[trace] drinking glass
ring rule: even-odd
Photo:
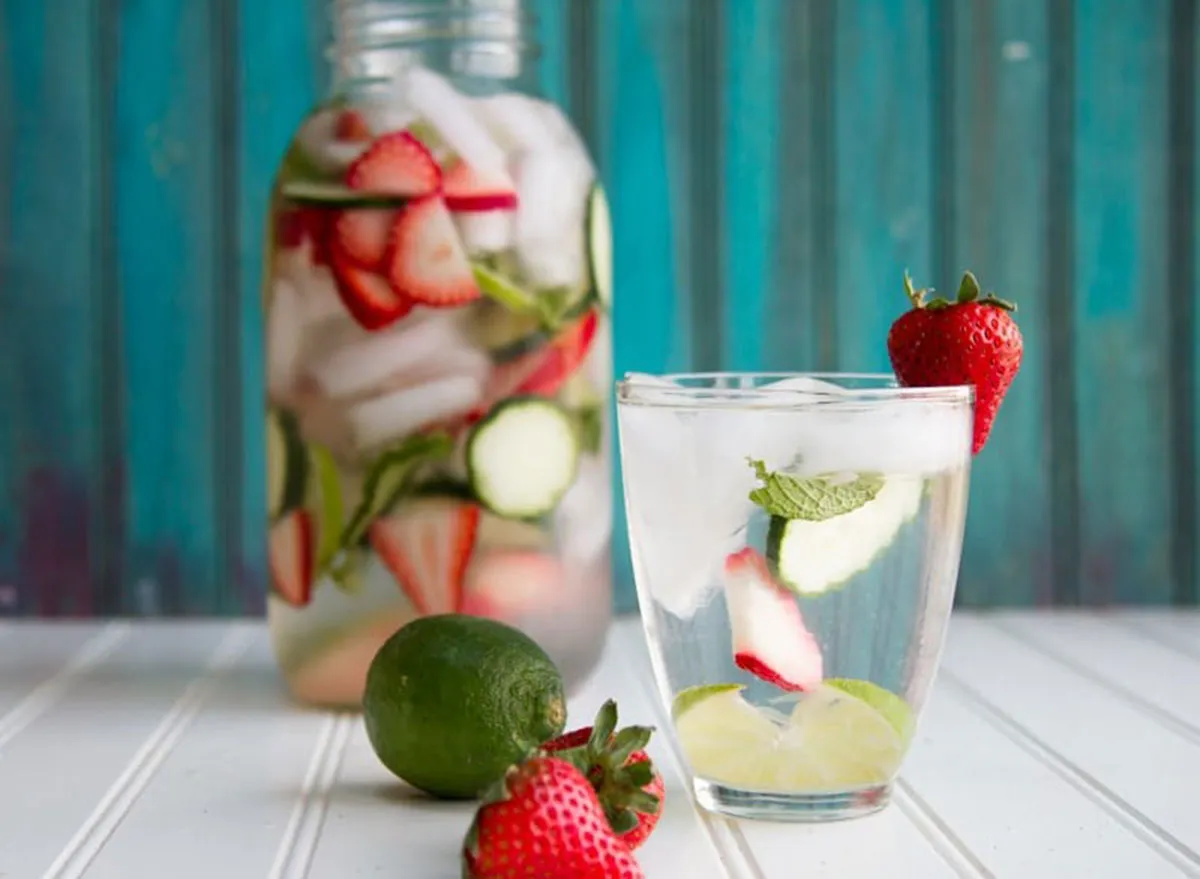
[[[711,811],[741,817],[820,822],[868,814],[886,806],[936,672],[957,580],[968,492],[973,404],[971,387],[907,388],[888,375],[826,374],[697,373],[657,376],[630,373],[617,383],[618,424],[628,527],[640,610],[659,692],[671,717],[669,734],[686,764],[698,803]]]

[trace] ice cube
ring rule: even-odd
[[[609,469],[606,461],[598,456],[586,455],[581,458],[575,481],[561,499],[554,515],[554,528],[559,547],[564,557],[583,566],[589,563],[606,548],[612,532],[613,503]]]
[[[293,285],[285,279],[276,278],[272,285],[272,293],[266,318],[267,356],[266,382],[270,395],[275,399],[287,397],[297,377],[300,360],[300,354],[304,339],[305,325],[303,306]]]
[[[319,111],[308,119],[301,127],[296,136],[296,141],[307,159],[323,172],[333,174],[340,174],[356,159],[362,154],[368,144],[361,142],[342,141],[336,137],[336,124],[342,110],[332,108]]]
[[[406,129],[420,117],[408,102],[407,97],[394,82],[384,93],[365,99],[356,107],[373,136],[378,137],[385,134]]]
[[[453,218],[464,247],[469,255],[495,253],[509,249],[513,242],[515,226],[514,212],[507,210],[491,210],[454,213]]]
[[[513,163],[518,195],[515,232],[518,259],[524,272],[537,287],[573,286],[584,281],[586,267],[584,233],[584,215],[587,197],[593,178],[591,168],[574,151],[562,149],[549,150],[541,149],[521,154]]]
[[[463,415],[478,405],[483,398],[483,382],[468,375],[457,375],[438,379],[390,393],[353,405],[348,410],[347,417],[359,449],[371,448],[399,440],[424,426]]]
[[[479,117],[500,147],[510,153],[548,147],[556,140],[556,132],[548,122],[547,115],[542,102],[527,96],[515,93],[505,93],[474,99],[474,106]]]
[[[716,472],[694,413],[637,406],[622,406],[619,411],[622,462],[631,539],[639,578],[644,588],[671,613],[684,619],[695,613],[720,588],[720,570],[725,556],[744,545],[746,504],[728,491],[731,468]]]
[[[445,78],[423,67],[414,67],[407,71],[404,80],[404,92],[410,105],[432,126],[458,156],[481,173],[506,173],[506,156],[476,115],[471,99],[459,93]]]
[[[360,396],[385,383],[395,388],[411,385],[418,378],[427,378],[433,375],[462,374],[482,382],[489,368],[489,361],[485,355],[470,345],[460,330],[454,315],[411,322],[406,320],[390,331],[372,333],[354,343],[339,348],[312,365],[311,372],[324,392],[335,399]]]

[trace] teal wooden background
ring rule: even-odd
[[[901,271],[946,287],[966,268],[1017,301],[1029,353],[988,448],[976,463],[960,598],[965,604],[1195,603],[1197,516],[1196,0],[530,0],[540,15],[545,90],[569,109],[594,149],[614,206],[618,284],[616,369],[885,369],[885,329],[901,307]],[[269,177],[294,124],[327,85],[322,53],[329,34],[323,3],[296,0],[0,0],[0,614],[255,613],[263,606],[258,239]],[[621,606],[633,606],[625,547],[617,547]]]

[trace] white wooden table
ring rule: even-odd
[[[288,705],[277,684],[263,627],[250,623],[0,623],[0,878],[85,877],[92,879],[458,878],[456,853],[472,807],[424,800],[393,781],[375,760],[357,717],[300,711]],[[1161,611],[1112,614],[956,614],[937,686],[892,807],[870,818],[819,827],[728,821],[693,810],[675,756],[661,735],[651,751],[668,777],[665,817],[639,856],[649,879],[817,877],[999,877],[1080,879],[1200,876],[1200,614]],[[571,704],[571,724],[585,723],[605,697],[617,697],[625,722],[664,723],[646,668],[639,627],[625,619],[615,626],[603,666]]]

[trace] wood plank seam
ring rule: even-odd
[[[44,879],[81,879],[180,740],[220,682],[233,668],[252,642],[253,629],[246,625],[234,625],[219,642],[197,678],[190,683],[148,737],[77,832],[67,844],[44,875]]]
[[[1041,740],[1038,736],[948,669],[944,668],[939,672],[939,683],[952,689],[969,709],[991,724],[1007,738],[1104,811],[1129,832],[1189,876],[1200,876],[1200,854],[1172,834],[1060,752]]]
[[[1148,700],[1139,693],[1089,669],[1086,665],[1062,654],[1011,624],[985,618],[978,618],[979,624],[997,631],[1077,675],[1135,705],[1141,711],[1164,728],[1195,744],[1200,745],[1200,727],[1168,711],[1155,703]]]
[[[308,876],[324,825],[334,784],[339,774],[353,727],[358,720],[355,714],[330,714],[321,728],[303,783],[299,799],[294,808],[278,848],[267,879],[303,879]]]
[[[902,775],[896,782],[893,804],[921,834],[949,867],[963,879],[994,879],[994,875],[928,802],[921,797]]]
[[[58,702],[82,676],[111,654],[130,635],[131,627],[127,622],[109,624],[80,647],[60,670],[34,688],[31,692],[0,719],[0,753],[22,731]]]

